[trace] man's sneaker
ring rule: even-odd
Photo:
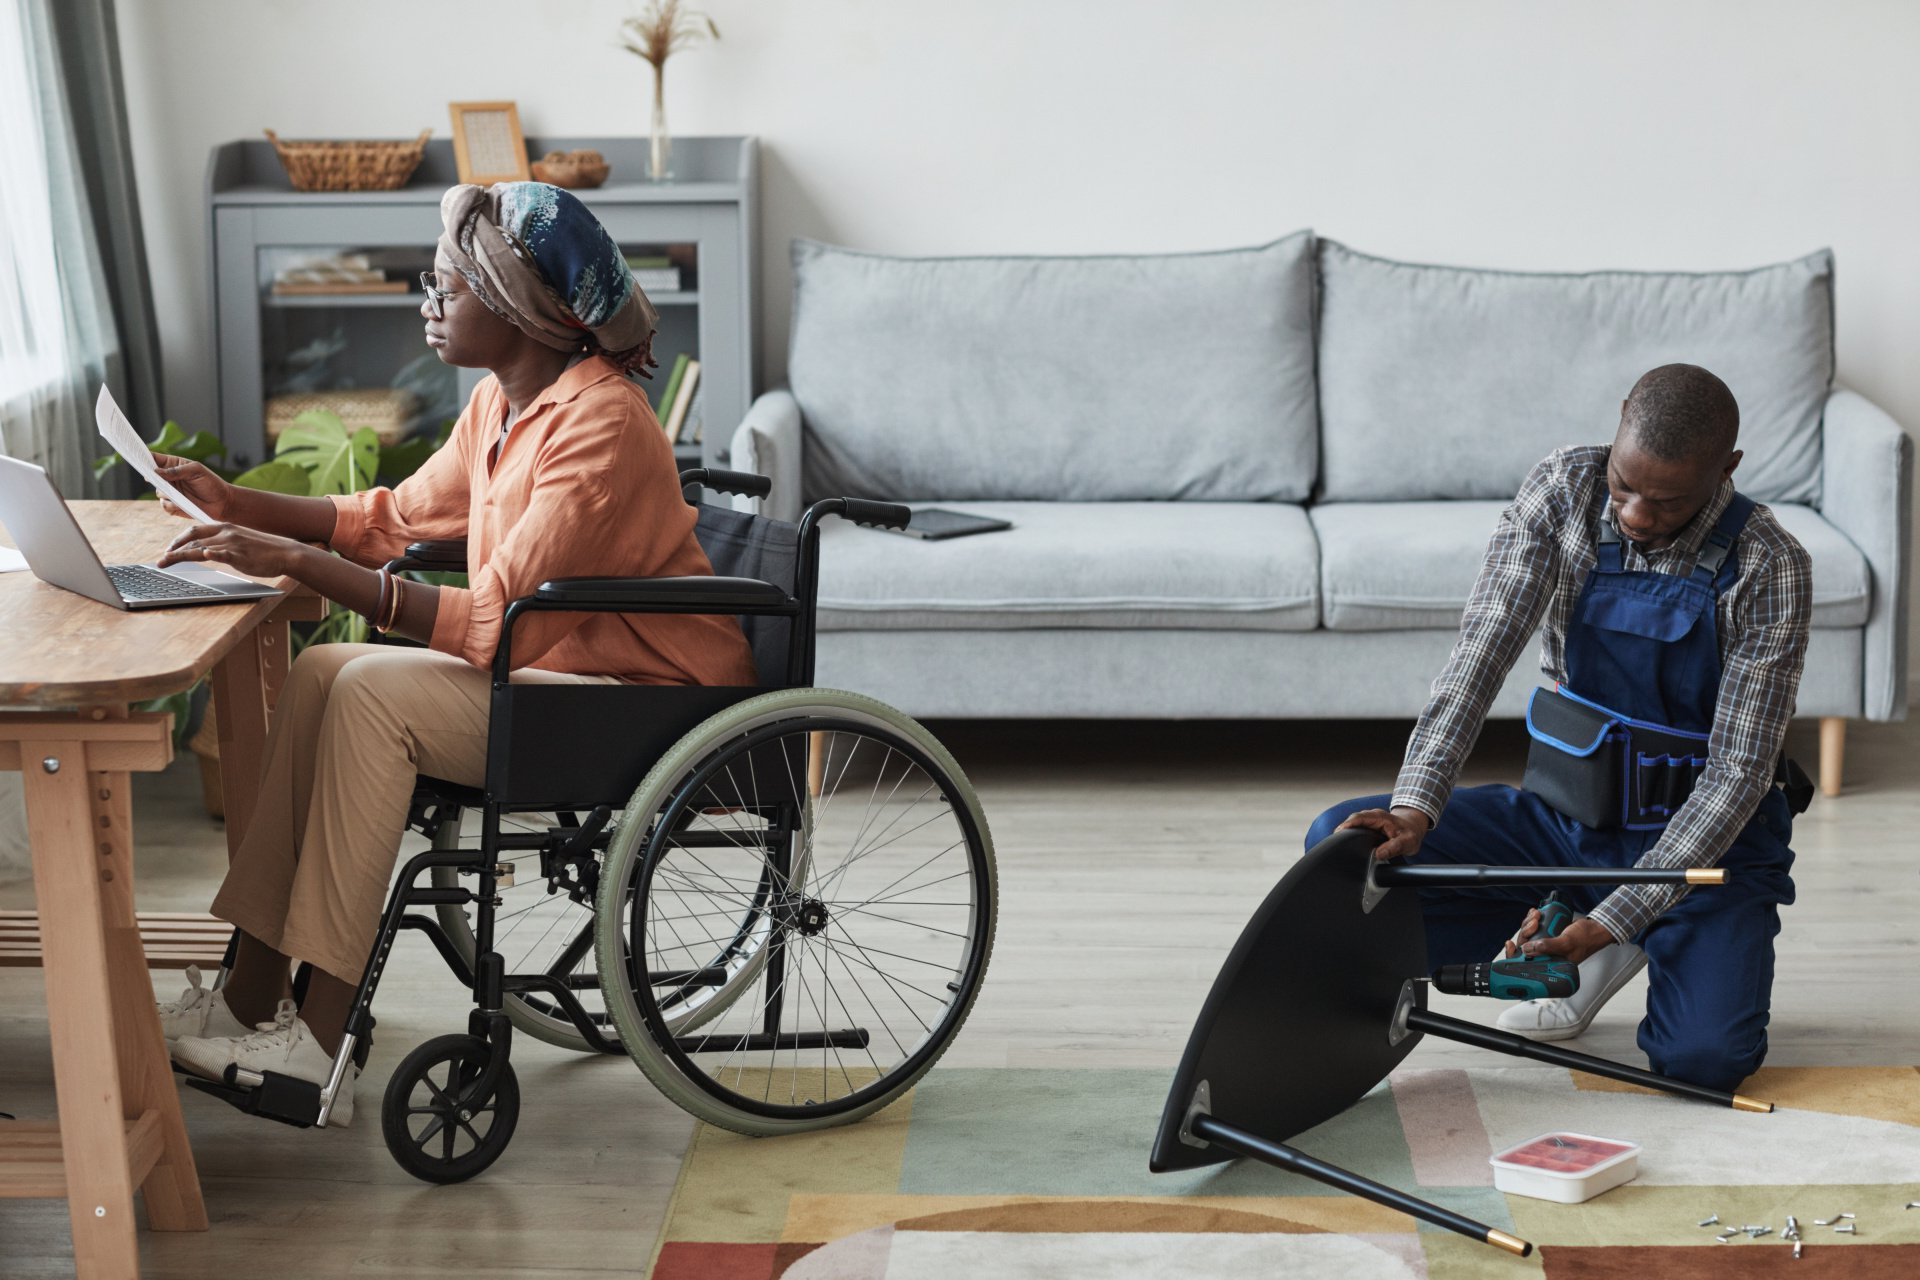
[[[231,1014],[221,991],[202,986],[202,974],[197,966],[189,966],[185,972],[190,985],[178,1001],[158,1002],[157,1011],[165,1040],[170,1046],[182,1037],[219,1037],[248,1035],[249,1028]]]
[[[1593,954],[1579,965],[1580,987],[1571,997],[1525,1001],[1503,1011],[1496,1024],[1499,1029],[1537,1041],[1559,1041],[1583,1035],[1600,1008],[1647,965],[1645,951],[1630,943],[1614,943]]]
[[[222,1080],[229,1065],[257,1072],[273,1072],[324,1087],[332,1072],[333,1056],[322,1048],[299,1016],[292,1000],[282,1000],[273,1022],[260,1024],[256,1032],[241,1036],[216,1038],[184,1037],[173,1046],[172,1057],[183,1067],[209,1079]],[[357,1068],[349,1063],[328,1120],[328,1127],[346,1127],[351,1121]]]

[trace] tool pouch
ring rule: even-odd
[[[1705,770],[1708,736],[1635,721],[1556,689],[1535,689],[1528,707],[1529,756],[1523,786],[1564,815],[1593,829],[1657,830],[1665,827]]]

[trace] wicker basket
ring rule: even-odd
[[[423,130],[414,141],[281,141],[272,129],[263,130],[283,163],[294,189],[301,191],[350,191],[395,189],[405,185],[423,158],[425,145],[432,130]]]
[[[550,151],[540,160],[532,162],[531,171],[535,180],[566,188],[576,189],[597,188],[605,182],[611,169],[599,151],[577,150],[568,152]]]
[[[419,399],[413,392],[394,389],[363,389],[291,394],[274,397],[267,400],[265,429],[268,440],[275,440],[301,414],[317,409],[338,415],[349,434],[367,426],[375,431],[383,445],[395,445],[403,440],[419,410]]]

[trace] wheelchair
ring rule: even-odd
[[[767,478],[704,468],[680,473],[714,577],[551,580],[509,606],[493,668],[484,786],[419,776],[407,823],[432,845],[406,862],[393,884],[327,1085],[229,1067],[225,1080],[186,1079],[247,1112],[302,1127],[324,1126],[349,1063],[364,1066],[375,1025],[371,1003],[400,931],[422,932],[474,998],[465,1030],[421,1043],[395,1067],[380,1107],[384,1142],[401,1168],[430,1183],[459,1183],[488,1169],[512,1140],[521,1100],[509,1055],[515,1031],[581,1053],[626,1054],[669,1100],[709,1124],[760,1137],[853,1123],[895,1101],[935,1064],[962,1026],[983,982],[997,923],[997,883],[992,841],[974,790],[948,751],[911,717],[861,694],[812,688],[820,523],[834,516],[870,526],[905,527],[912,512],[895,504],[840,497],[815,502],[795,525],[699,501],[699,490],[765,497]],[[513,624],[540,611],[727,614],[738,617],[754,654],[757,687],[511,684]],[[414,543],[390,570],[465,570],[464,542]]]

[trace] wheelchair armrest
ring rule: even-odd
[[[764,498],[772,491],[772,481],[767,477],[750,473],[701,467],[680,471],[679,476],[682,487],[698,484],[719,493]]]
[[[408,546],[403,556],[387,563],[388,571],[410,569],[467,572],[467,542],[464,538],[414,542]]]
[[[652,609],[682,611],[709,607],[715,612],[772,608],[786,604],[788,598],[784,590],[768,582],[743,578],[703,575],[695,576],[651,578],[575,578],[552,580],[542,583],[532,598],[541,603],[645,611]]]

